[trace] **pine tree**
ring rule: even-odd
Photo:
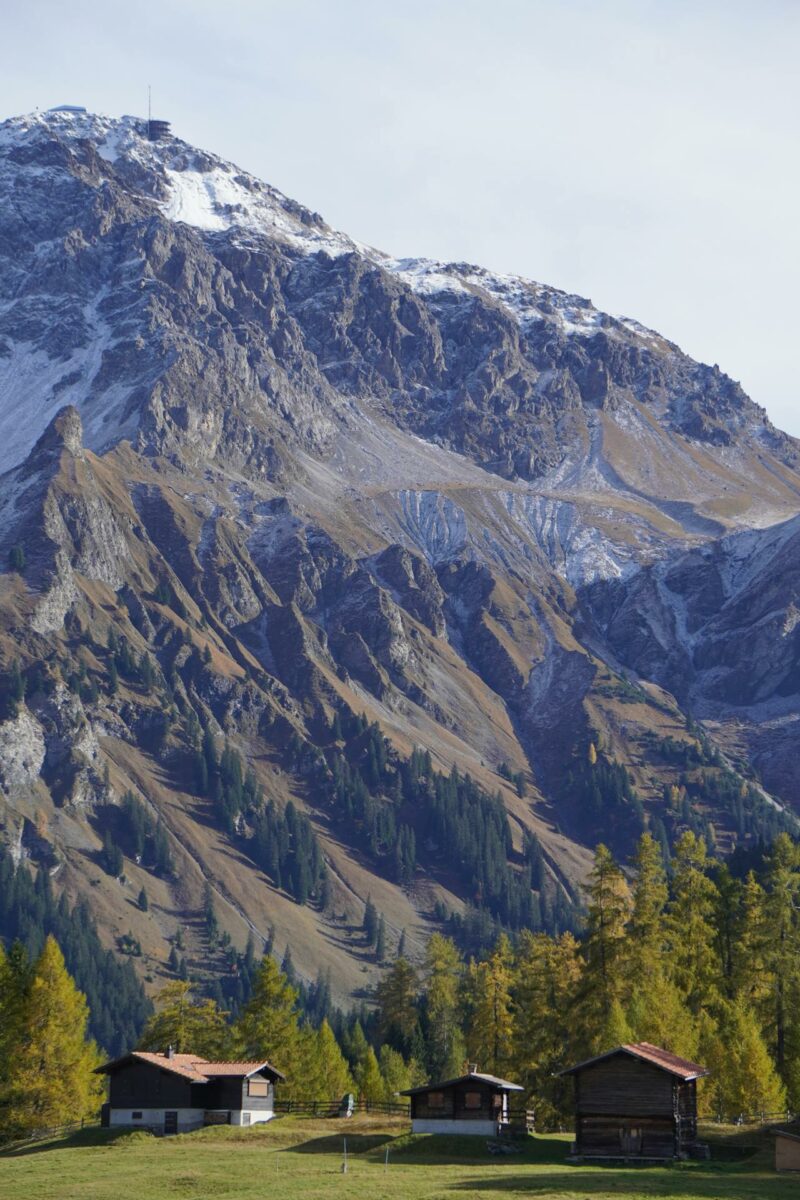
[[[78,990],[66,969],[63,955],[54,938],[48,937],[34,966],[27,991],[22,1022],[11,1049],[11,1063],[7,1085],[6,1130],[18,1136],[95,1115],[99,1108],[103,1090],[101,1080],[93,1071],[101,1060],[96,1045],[87,1038],[88,1009],[85,998]]]
[[[149,910],[149,902],[146,890],[143,885],[139,893],[137,903],[141,911],[146,912]]]

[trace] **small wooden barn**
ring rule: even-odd
[[[573,1076],[575,1092],[575,1139],[573,1155],[580,1158],[607,1158],[649,1160],[665,1160],[704,1153],[697,1143],[696,1081],[709,1073],[707,1069],[651,1044],[644,1042],[622,1045],[561,1072]]]
[[[475,1068],[460,1077],[409,1089],[399,1094],[411,1097],[412,1133],[460,1134],[495,1137],[510,1124],[509,1094],[524,1091],[520,1085],[480,1072]]]
[[[144,1128],[166,1134],[184,1132],[211,1124],[249,1125],[270,1120],[274,1113],[274,1084],[285,1077],[267,1062],[212,1062],[195,1055],[176,1053],[170,1050],[166,1054],[135,1051],[103,1065],[96,1071],[108,1076],[108,1099],[102,1110],[101,1121],[106,1126]]]
[[[779,1129],[774,1131],[775,1141],[775,1171],[790,1172],[800,1172],[800,1126],[792,1129]]]

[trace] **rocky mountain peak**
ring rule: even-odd
[[[59,410],[36,443],[25,464],[26,470],[30,472],[42,469],[48,461],[56,461],[64,450],[76,457],[83,453],[83,424],[78,409],[71,405],[67,405]]]
[[[329,228],[320,217],[232,164],[171,136],[150,143],[142,119],[60,111],[10,120],[0,127],[0,470],[0,660],[28,672],[30,720],[39,724],[29,771],[3,766],[18,729],[0,721],[0,786],[14,826],[40,809],[48,814],[77,891],[93,897],[98,842],[118,826],[117,799],[132,790],[179,849],[196,894],[175,878],[158,881],[163,959],[179,907],[197,903],[208,878],[236,938],[273,926],[310,978],[321,963],[336,969],[338,995],[347,995],[363,949],[347,944],[370,890],[391,922],[421,945],[443,909],[467,913],[477,893],[453,827],[435,825],[436,776],[475,780],[472,815],[497,831],[502,880],[491,919],[520,920],[515,888],[536,859],[537,902],[550,921],[577,892],[590,845],[603,838],[624,854],[645,824],[672,840],[688,825],[725,849],[771,830],[797,791],[792,739],[800,723],[797,517],[800,510],[799,450],[721,370],[693,361],[662,335],[553,287],[464,264],[387,256]],[[290,801],[307,816],[323,849],[334,899],[299,914],[287,861],[275,863],[258,789],[280,814]],[[49,701],[56,686],[78,714],[93,749],[77,791],[59,785],[60,756],[73,734]],[[786,750],[763,764],[767,795],[751,779],[752,763],[778,720]],[[223,745],[242,755],[241,787],[227,795],[219,773]],[[110,930],[131,920],[123,883],[104,891]],[[432,757],[413,767],[419,789],[405,796],[400,775],[416,746]],[[708,726],[701,730],[681,707],[691,704]],[[544,858],[528,855],[534,833]]]

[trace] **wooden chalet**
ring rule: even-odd
[[[463,1134],[496,1137],[510,1125],[509,1093],[524,1091],[520,1085],[480,1072],[474,1068],[460,1077],[409,1089],[400,1093],[411,1098],[412,1133]]]
[[[696,1080],[710,1073],[707,1069],[651,1044],[643,1042],[623,1045],[560,1072],[573,1077],[575,1092],[575,1139],[572,1155],[579,1158],[608,1158],[646,1160],[665,1160],[702,1154],[704,1149],[697,1145]]]
[[[174,1053],[170,1048],[166,1054],[135,1051],[101,1066],[96,1072],[108,1075],[108,1099],[102,1110],[102,1122],[105,1126],[144,1128],[166,1134],[184,1132],[211,1124],[249,1125],[270,1120],[274,1113],[274,1085],[285,1077],[267,1062],[212,1062],[196,1055]]]

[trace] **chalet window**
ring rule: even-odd
[[[444,1108],[445,1104],[445,1100],[444,1093],[440,1091],[436,1091],[427,1093],[428,1108]]]
[[[141,1120],[143,1116],[143,1111],[133,1111],[131,1115],[132,1120]]]
[[[480,1092],[473,1091],[471,1092],[466,1092],[464,1098],[464,1107],[467,1109],[480,1109],[482,1105],[482,1097]]]
[[[268,1097],[269,1093],[269,1083],[264,1080],[249,1079],[247,1093],[251,1097]]]

